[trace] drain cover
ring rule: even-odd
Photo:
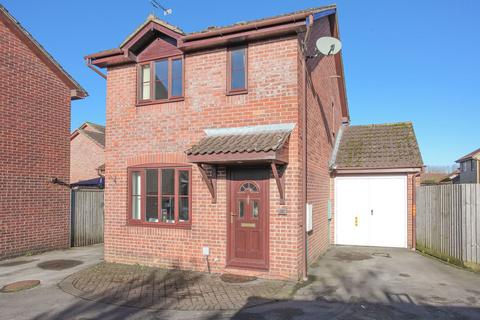
[[[3,263],[0,264],[0,267],[8,267],[20,265],[29,263],[37,260],[35,259],[31,260],[21,260],[11,261]]]
[[[244,283],[253,281],[257,279],[256,277],[252,276],[247,276],[231,274],[222,274],[221,277],[220,277],[223,282],[230,283]]]
[[[83,263],[82,261],[76,260],[66,260],[61,259],[57,260],[51,260],[40,263],[36,266],[42,269],[49,270],[62,270],[74,267]]]
[[[391,255],[389,253],[375,252],[371,254],[374,256],[378,256],[386,258],[391,258]]]
[[[340,251],[335,254],[335,257],[337,260],[349,262],[354,261],[358,261],[370,259],[373,258],[369,255],[364,253],[359,252],[345,251]]]
[[[39,285],[41,281],[37,280],[23,280],[25,281],[20,281],[8,284],[3,287],[0,291],[0,292],[7,293],[17,292],[20,291],[30,289]]]

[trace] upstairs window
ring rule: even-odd
[[[128,172],[129,178],[129,197],[130,201],[128,218],[129,224],[138,224],[156,226],[180,226],[189,227],[191,219],[191,169],[188,167],[161,167],[149,166],[150,167],[133,168],[129,168]]]
[[[227,93],[231,94],[242,93],[247,93],[247,47],[236,47],[228,50],[227,63]]]
[[[183,82],[184,84],[183,69],[183,57],[178,57],[159,60],[141,64],[139,70],[139,103],[146,102],[158,102],[174,100],[183,98],[184,93]]]
[[[148,64],[146,65],[142,65],[141,68],[141,83],[140,92],[141,100],[150,100],[151,94],[151,78],[150,65]]]

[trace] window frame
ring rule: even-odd
[[[249,67],[248,60],[248,45],[240,45],[238,46],[232,46],[227,49],[227,71],[226,69],[227,77],[226,75],[227,81],[227,85],[226,83],[227,90],[226,94],[229,95],[248,94],[248,71]],[[244,71],[245,83],[245,87],[240,89],[232,89],[231,85],[232,83],[232,72],[231,68],[232,60],[232,52],[240,49],[244,49],[245,61]]]
[[[147,105],[152,104],[156,104],[180,101],[184,100],[185,90],[185,62],[184,55],[174,55],[176,56],[165,57],[142,62],[137,64],[137,79],[136,83],[137,89],[137,106]],[[155,99],[155,63],[164,60],[168,61],[168,95],[167,99]],[[172,64],[174,60],[182,60],[182,68],[181,72],[182,76],[182,91],[180,96],[172,96],[172,81],[173,77],[172,70],[173,69]],[[150,99],[142,99],[142,95],[143,81],[142,68],[146,65],[150,65]]]
[[[127,208],[126,213],[127,217],[127,225],[134,226],[141,226],[167,228],[177,228],[190,229],[192,222],[192,168],[190,165],[182,164],[147,164],[143,165],[132,166],[127,168]],[[157,188],[158,206],[158,222],[150,222],[146,221],[146,171],[152,169],[160,170],[167,169],[174,169],[174,219],[175,223],[161,222],[161,215],[162,191],[162,186],[161,182],[162,178],[162,174],[159,172],[157,176],[158,182]],[[189,215],[188,221],[179,221],[179,200],[180,202],[179,181],[180,171],[188,171],[189,175],[188,203]],[[141,180],[141,184],[140,207],[141,205],[140,220],[133,219],[132,214],[132,172],[140,172]]]

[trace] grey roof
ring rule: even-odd
[[[97,143],[104,148],[105,146],[105,133],[103,133],[87,130],[82,129],[78,129],[78,132],[85,134],[86,136],[92,140]]]
[[[91,125],[90,126],[95,128],[95,129],[100,131],[104,133],[105,133],[105,126],[97,124],[90,122],[87,121],[85,124]]]
[[[258,19],[246,21],[240,21],[229,25],[221,26],[211,26],[203,30],[186,33],[186,35],[191,35],[196,34],[207,33],[211,31],[215,31],[237,26],[250,24],[254,24],[262,21],[279,18],[303,13],[309,13],[313,14],[333,9],[337,9],[335,4],[330,4],[332,5],[327,5],[323,6],[310,8],[273,16],[266,17]]]
[[[186,35],[201,34],[224,29],[236,26],[251,24],[254,24],[266,20],[274,19],[297,14],[306,13],[311,13],[313,14],[333,9],[336,9],[336,4],[323,6],[311,8],[283,14],[253,20],[245,21],[240,21],[229,25],[221,26],[211,26],[205,29],[198,31],[189,32],[185,33],[180,27],[173,25],[163,20],[152,14],[150,14],[144,22],[138,27],[121,43],[119,47],[122,47],[131,39],[146,25],[150,22],[154,22],[167,28],[181,35]]]
[[[283,147],[295,125],[293,124],[278,124],[276,125],[256,126],[231,128],[209,129],[205,130],[207,137],[204,138],[185,152],[189,155],[225,154],[227,153],[260,152],[276,151]]]
[[[412,123],[408,122],[401,123],[383,124],[378,124],[354,126],[346,126],[340,138],[337,152],[333,161],[333,169],[356,169],[389,168],[405,168],[422,167],[423,163]]]
[[[455,161],[458,162],[463,162],[467,160],[471,159],[479,155],[480,155],[480,148],[464,156],[457,160]]]

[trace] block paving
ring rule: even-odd
[[[291,293],[295,283],[290,281],[267,280],[259,279],[246,283],[227,283],[222,281],[219,274],[212,274],[178,270],[172,270],[134,265],[127,265],[111,263],[101,263],[95,266],[76,273],[63,280],[59,285],[62,290],[68,293],[88,300],[110,304],[152,309],[191,310],[233,310],[257,305],[278,299],[284,298]]]

